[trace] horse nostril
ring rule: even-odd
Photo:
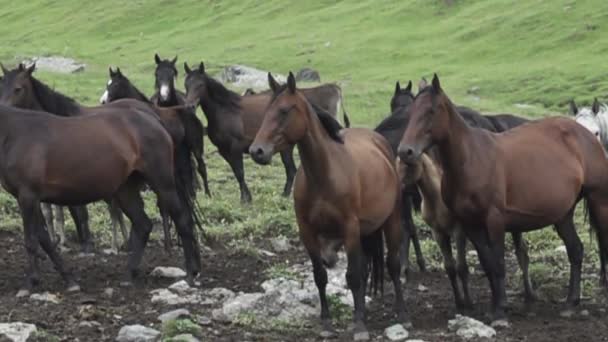
[[[406,155],[408,156],[412,156],[413,154],[413,149],[409,148],[408,150],[407,148]]]
[[[262,148],[258,148],[255,150],[255,154],[259,156],[263,155],[264,153],[263,149]]]

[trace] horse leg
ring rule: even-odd
[[[458,276],[460,279],[462,285],[463,297],[464,305],[465,309],[473,309],[473,302],[472,302],[469,290],[469,271],[467,262],[466,257],[466,236],[460,227],[457,227],[454,232],[456,242],[457,254],[457,265],[456,265]]]
[[[415,224],[414,224],[412,216],[410,211],[410,215],[406,219],[410,221],[411,233],[412,238],[411,240],[414,246],[414,250],[416,255],[416,259],[420,272],[426,272],[426,267],[424,257],[422,253],[418,235],[418,230]]]
[[[127,242],[127,233],[124,224],[123,216],[121,211],[116,201],[117,200],[107,200],[106,203],[108,207],[108,211],[110,215],[111,220],[112,232],[112,237],[111,246],[112,250],[118,252],[120,248],[118,240],[118,227],[120,226],[123,242],[126,246]]]
[[[399,253],[401,241],[403,241],[401,223],[400,211],[401,206],[398,201],[391,215],[380,229],[382,229],[385,237],[385,242],[387,249],[386,265],[394,287],[395,297],[394,309],[398,319],[402,323],[406,325],[411,325],[407,312],[404,299],[400,275],[401,269]]]
[[[58,205],[54,205],[51,207],[55,209],[54,221],[55,231],[57,235],[58,239],[57,243],[60,247],[65,250],[67,241],[65,233],[65,219],[63,207]]]
[[[197,170],[203,181],[203,185],[205,193],[208,197],[211,197],[211,193],[209,189],[207,170],[206,164],[203,157],[202,152],[200,154],[196,153],[194,155],[197,162]]]
[[[93,245],[92,236],[90,232],[88,223],[89,219],[87,207],[83,205],[84,206],[68,206],[71,215],[74,221],[81,246],[82,253],[87,254],[93,253]]]
[[[41,209],[44,216],[45,222],[52,240],[57,244],[59,243],[58,239],[59,239],[57,235],[56,234],[54,224],[54,217],[52,208],[52,204],[48,203],[41,203]]]
[[[293,151],[295,145],[292,145],[280,152],[281,159],[283,164],[285,168],[286,177],[286,181],[283,192],[282,196],[287,197],[290,195],[292,188],[295,175],[297,170],[293,157]]]
[[[566,248],[570,264],[570,271],[569,290],[566,302],[566,310],[568,311],[580,303],[580,288],[581,274],[583,255],[583,245],[576,231],[573,220],[573,210],[571,210],[565,218],[555,225],[558,234],[564,243]]]
[[[604,292],[608,293],[608,276],[607,272],[608,264],[608,231],[605,229],[608,229],[608,201],[600,194],[593,194],[587,198],[589,210],[590,220],[593,229],[595,230],[597,239],[600,264],[600,275],[599,284],[604,290]]]
[[[457,276],[456,265],[456,261],[455,261],[452,253],[451,240],[450,235],[440,232],[436,229],[434,233],[436,241],[439,247],[443,256],[444,262],[444,267],[450,281],[454,295],[455,302],[456,308],[458,312],[463,312],[464,308],[463,300],[461,296],[456,277]]]
[[[145,247],[149,239],[150,234],[152,230],[152,222],[146,214],[144,210],[144,204],[138,186],[133,182],[128,181],[127,183],[123,184],[116,194],[115,199],[122,210],[132,223],[131,235],[129,239],[129,244],[128,248],[129,252],[128,267],[130,279],[133,281],[137,280],[139,276],[139,267]]]
[[[534,291],[529,275],[529,263],[528,248],[525,242],[522,238],[522,233],[516,233],[512,233],[513,242],[519,266],[522,272],[522,278],[524,287],[525,295],[524,299],[526,304],[529,304],[535,301],[537,297]]]
[[[223,150],[219,150],[220,153],[229,164],[239,184],[241,197],[241,203],[250,203],[252,200],[250,192],[245,181],[244,174],[243,158],[242,153],[233,153]]]
[[[160,203],[158,203],[158,207],[160,212],[162,223],[164,238],[164,249],[167,254],[171,254],[172,246],[172,238],[170,228],[171,225],[170,218],[169,214],[165,209]]]

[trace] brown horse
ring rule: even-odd
[[[184,184],[174,173],[173,143],[169,135],[154,113],[143,111],[134,100],[121,100],[121,106],[99,108],[96,115],[62,117],[43,112],[0,106],[0,138],[6,142],[0,149],[0,180],[4,188],[17,199],[23,220],[25,234],[25,243],[29,264],[25,289],[26,293],[39,282],[39,244],[44,249],[71,290],[79,289],[66,269],[60,256],[50,241],[39,206],[43,202],[65,205],[81,205],[100,200],[115,200],[133,224],[129,247],[131,252],[128,263],[130,277],[135,280],[139,274],[139,265],[152,228],[152,223],[144,211],[144,204],[140,194],[141,182],[147,183],[157,196],[163,209],[169,212],[176,225],[183,243],[186,267],[190,281],[200,270],[199,247],[193,232],[193,221],[194,213],[188,201],[183,198]]]
[[[186,72],[185,85],[187,92],[187,103],[194,105],[200,105],[207,119],[207,133],[212,143],[217,147],[220,154],[229,164],[239,184],[242,202],[251,202],[251,195],[244,178],[243,153],[247,153],[249,147],[263,120],[264,112],[270,101],[272,95],[268,94],[242,96],[228,89],[207,74],[203,63],[201,62],[198,69],[191,70],[185,62],[184,67]],[[283,192],[283,196],[288,196],[291,192],[293,181],[296,171],[296,167],[293,158],[293,146],[281,152],[281,157],[286,173],[286,181]]]
[[[400,221],[400,197],[399,182],[390,145],[382,136],[368,129],[349,129],[341,130],[341,126],[327,113],[311,105],[296,87],[294,75],[290,72],[286,86],[280,86],[269,76],[273,97],[266,111],[263,123],[250,148],[250,153],[255,161],[261,164],[268,164],[275,153],[296,144],[301,157],[301,166],[297,172],[294,191],[295,211],[301,239],[312,261],[315,282],[318,288],[321,305],[321,317],[324,330],[331,331],[331,322],[325,290],[327,282],[326,266],[332,268],[336,263],[338,250],[344,245],[348,260],[346,279],[354,299],[354,332],[356,340],[369,338],[365,323],[365,296],[369,268],[372,272],[372,285],[376,290],[383,280],[383,237],[386,241],[388,252],[386,264],[395,289],[395,308],[400,320],[407,320],[399,275],[400,271],[399,249],[402,236]]]
[[[583,127],[568,118],[549,118],[528,123],[501,134],[496,134],[468,126],[454,108],[453,104],[441,88],[439,80],[435,74],[431,85],[419,92],[409,109],[410,121],[399,147],[399,156],[406,163],[415,162],[429,147],[436,146],[442,171],[442,197],[446,205],[461,223],[466,234],[476,247],[480,261],[489,279],[492,292],[493,318],[497,320],[505,318],[506,293],[505,289],[504,232],[523,232],[542,228],[554,224],[567,249],[571,267],[567,307],[571,308],[580,302],[580,282],[583,246],[576,232],[573,220],[574,209],[579,199],[584,198],[588,206],[591,224],[597,233],[601,265],[601,283],[607,288],[606,263],[608,255],[608,162],[597,139]]]
[[[444,259],[444,266],[453,290],[457,310],[462,311],[467,308],[473,308],[468,285],[468,267],[466,259],[466,236],[462,230],[462,226],[455,216],[446,206],[441,196],[441,182],[442,172],[429,155],[423,153],[417,162],[409,164],[402,163],[397,157],[397,169],[404,186],[416,185],[420,191],[422,197],[421,212],[423,220],[431,227],[435,239],[440,249]],[[513,233],[512,235],[519,264],[522,271],[526,303],[532,302],[536,297],[533,291],[528,270],[529,259],[526,246],[521,237],[521,233]],[[455,261],[452,252],[451,242],[452,236],[455,240],[457,249],[457,261]],[[461,296],[456,277],[461,280],[462,292]]]

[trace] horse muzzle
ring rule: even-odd
[[[273,149],[271,145],[267,144],[252,144],[249,149],[249,153],[254,161],[259,164],[264,165],[268,165],[271,161],[273,154]]]
[[[397,153],[402,162],[409,164],[416,162],[420,156],[422,152],[422,149],[415,147],[417,146],[410,145],[400,144],[398,148]]]

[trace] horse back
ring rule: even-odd
[[[304,88],[300,90],[304,95],[308,101],[320,107],[328,112],[335,118],[337,114],[342,96],[341,92],[341,88],[336,84],[332,83],[323,84],[316,87],[308,88]]]

